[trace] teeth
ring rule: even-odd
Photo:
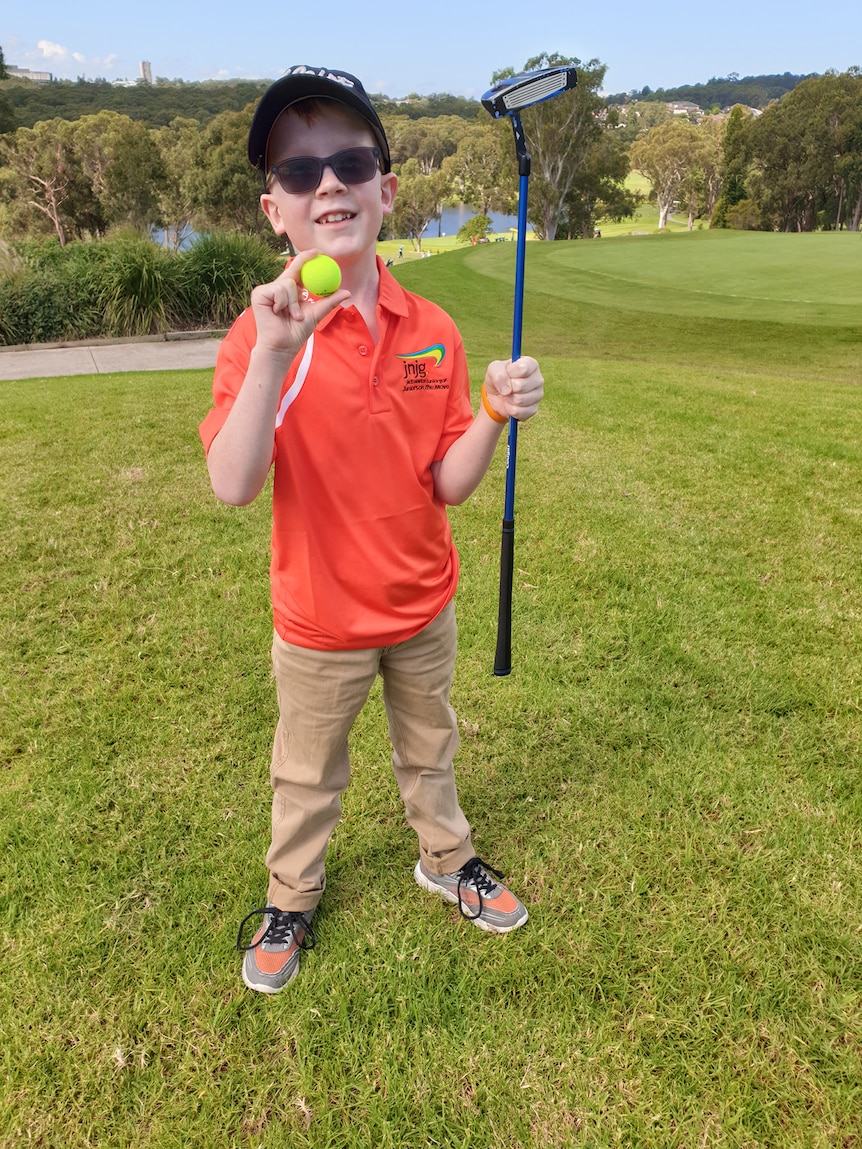
[[[319,223],[334,223],[339,222],[353,218],[353,213],[337,213],[321,217]]]

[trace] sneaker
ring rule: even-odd
[[[528,913],[524,905],[504,886],[494,879],[503,876],[477,857],[473,857],[460,871],[451,874],[437,875],[429,872],[420,860],[414,869],[414,877],[419,886],[428,891],[442,895],[448,901],[458,905],[461,914],[481,929],[494,933],[506,933],[524,924],[528,918]]]
[[[284,988],[299,972],[300,954],[315,947],[316,939],[311,924],[314,910],[301,913],[282,911],[269,903],[266,907],[252,910],[240,925],[237,941],[237,949],[244,953],[242,975],[245,985],[252,990],[272,994]],[[263,922],[249,945],[242,944],[243,931],[248,921],[256,915],[263,915]]]

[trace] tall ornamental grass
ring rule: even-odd
[[[104,279],[100,286],[99,296],[104,308],[105,334],[119,336],[136,336],[163,333],[170,329],[178,298],[176,265],[168,253],[147,239],[125,239],[114,246],[106,266]]]
[[[178,260],[178,273],[185,314],[214,327],[227,327],[247,305],[252,289],[259,284],[271,281],[283,268],[284,260],[255,237],[239,233],[217,232],[201,236]]]

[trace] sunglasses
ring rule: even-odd
[[[275,176],[283,190],[289,194],[298,195],[314,191],[321,182],[325,166],[331,167],[337,179],[347,185],[361,184],[372,180],[378,170],[379,149],[375,147],[352,147],[326,157],[303,156],[290,158],[273,165],[269,171],[269,177]]]

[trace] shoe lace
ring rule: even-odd
[[[282,911],[272,906],[254,908],[243,920],[239,928],[236,947],[239,951],[251,950],[265,942],[275,945],[288,944],[293,940],[300,951],[310,951],[316,944],[316,938],[310,921],[303,913]],[[269,916],[268,925],[261,937],[247,945],[243,944],[243,936],[248,922],[257,915]]]
[[[504,876],[477,857],[472,857],[458,873],[458,880],[457,891],[459,912],[465,917],[471,920],[481,917],[484,910],[484,904],[483,895],[490,894],[497,883],[488,875],[492,874],[501,881]],[[478,896],[478,908],[476,913],[467,913],[461,894],[462,887],[471,886],[475,889]]]

